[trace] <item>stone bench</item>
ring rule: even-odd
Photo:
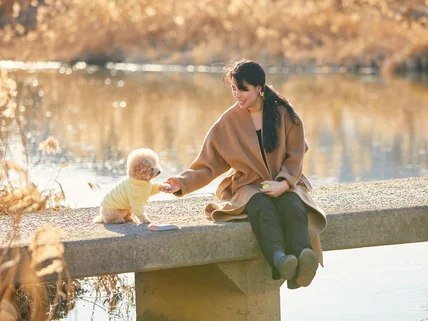
[[[162,320],[199,321],[238,320],[265,321],[280,320],[280,288],[282,281],[271,281],[270,269],[263,259],[257,243],[248,222],[215,223],[207,220],[203,213],[203,206],[213,197],[196,197],[159,202],[148,202],[147,211],[153,223],[171,223],[179,226],[180,230],[157,232],[150,231],[143,225],[125,224],[115,225],[93,224],[91,219],[98,213],[98,208],[83,208],[25,214],[20,223],[21,241],[16,246],[26,247],[37,228],[47,223],[65,229],[66,235],[63,239],[67,266],[73,278],[130,272],[135,272],[137,320]],[[323,250],[335,250],[394,244],[428,241],[428,177],[314,187],[313,199],[328,213],[328,227],[322,235]],[[2,240],[10,229],[12,216],[0,216],[0,239]]]

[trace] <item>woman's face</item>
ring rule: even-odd
[[[261,85],[254,86],[244,81],[243,82],[245,89],[242,90],[238,88],[236,81],[232,77],[232,86],[231,84],[232,93],[239,105],[240,109],[257,109],[257,105],[261,102],[261,95],[260,97]]]

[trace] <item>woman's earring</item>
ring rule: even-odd
[[[262,91],[259,93],[262,99],[264,99],[264,92]]]

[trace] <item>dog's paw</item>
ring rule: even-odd
[[[145,216],[136,216],[137,223],[142,224],[149,224],[150,222],[150,220]]]
[[[171,188],[170,184],[164,183],[159,183],[158,186],[160,191],[169,191]]]
[[[133,220],[132,216],[126,216],[126,218],[125,216],[123,220],[126,222],[133,222]]]
[[[103,219],[102,215],[99,215],[93,218],[93,223],[104,223],[104,219]]]

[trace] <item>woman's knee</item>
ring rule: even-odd
[[[292,192],[286,192],[281,195],[277,198],[277,202],[278,210],[281,212],[287,213],[294,212],[299,212],[306,215],[307,213],[306,205],[304,203],[301,199],[296,193]]]
[[[272,200],[266,195],[261,193],[257,193],[251,197],[247,204],[247,208],[262,208],[268,204],[272,203]]]
[[[275,214],[277,211],[273,199],[266,195],[261,193],[259,193],[252,196],[252,197],[247,204],[246,209],[246,211],[250,218],[251,220],[251,217],[258,216],[262,214],[265,216],[269,216],[269,214]]]

